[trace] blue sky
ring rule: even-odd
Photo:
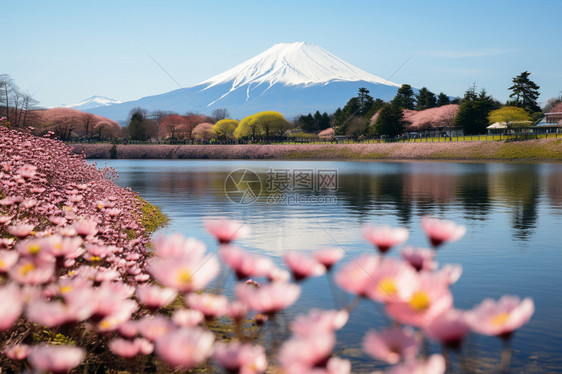
[[[398,83],[408,83],[418,88],[425,86],[434,92],[461,96],[474,82],[502,102],[508,98],[512,78],[525,70],[531,71],[531,77],[541,88],[540,102],[561,94],[562,88],[562,1],[392,1],[197,1],[27,1],[5,0],[2,5],[0,32],[3,36],[0,72],[9,74],[20,87],[28,91],[44,106],[74,103],[93,95],[101,95],[124,101],[174,90],[178,87],[147,54],[152,55],[182,86],[191,86],[243,62],[279,42],[307,41],[318,44],[342,59],[366,71]],[[396,71],[411,55],[412,59]]]

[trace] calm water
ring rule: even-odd
[[[559,326],[562,312],[562,164],[510,163],[388,162],[338,162],[135,160],[97,160],[99,168],[107,164],[119,172],[118,184],[130,188],[161,208],[172,220],[165,232],[178,232],[204,240],[213,251],[216,245],[202,228],[202,217],[224,216],[245,221],[252,229],[252,237],[238,243],[246,248],[273,256],[281,264],[280,256],[287,250],[313,250],[328,246],[342,246],[348,253],[345,263],[363,252],[372,250],[361,238],[359,227],[365,222],[406,226],[411,230],[410,245],[427,246],[419,225],[420,216],[428,214],[453,220],[467,226],[467,235],[457,243],[445,245],[438,255],[439,263],[459,263],[463,265],[463,276],[452,288],[456,308],[469,309],[486,297],[498,298],[505,294],[534,297],[536,311],[531,321],[514,335],[512,366],[514,372],[562,372],[562,333]],[[389,322],[372,303],[362,301],[354,311],[350,322],[339,334],[338,353],[353,360],[354,372],[373,371],[376,362],[360,352],[360,341],[366,329],[384,326]],[[305,281],[302,297],[285,318],[314,306],[325,308],[342,307],[350,298],[333,287],[328,277]],[[464,353],[469,358],[477,358],[484,372],[490,372],[500,358],[501,344],[495,337],[469,336]],[[228,174],[237,169],[251,169],[262,183],[262,190],[252,187],[251,173],[244,176],[245,186],[261,193],[252,204],[235,204],[241,196],[233,193]],[[337,188],[318,189],[318,179],[308,186],[310,174],[317,178],[324,172],[336,177]],[[298,184],[280,191],[285,177],[298,178]],[[273,182],[279,182],[271,192]]]

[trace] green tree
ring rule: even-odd
[[[411,86],[408,84],[403,84],[398,90],[396,95],[391,102],[394,105],[402,109],[409,109],[413,110],[415,105],[415,96]]]
[[[128,131],[129,135],[132,140],[147,141],[150,137],[150,121],[147,117],[147,110],[140,108],[133,108],[130,113],[130,119],[128,127]]]
[[[532,119],[531,115],[524,109],[519,107],[511,106],[506,106],[496,110],[491,111],[488,117],[490,124],[496,123],[505,124],[508,130],[511,130],[514,126],[519,127],[525,127],[530,126]]]
[[[530,73],[525,71],[512,79],[513,85],[508,89],[514,92],[510,93],[510,98],[515,98],[514,100],[507,103],[508,105],[517,106],[525,109],[530,113],[538,112],[540,109],[536,101],[539,95],[539,86],[529,79]]]
[[[369,95],[369,90],[363,87],[360,87],[358,93],[357,98],[359,102],[359,113],[355,113],[361,116],[365,115],[368,110],[373,103],[374,100],[372,96]]]
[[[450,98],[445,94],[442,92],[438,95],[437,100],[437,107],[442,106],[450,104],[451,102]]]
[[[248,137],[255,140],[257,136],[261,135],[259,130],[258,123],[253,115],[245,117],[241,120],[239,124],[234,133],[234,136],[238,139],[244,138]]]
[[[302,115],[298,118],[298,122],[301,129],[306,132],[312,132],[316,131],[315,120],[315,119],[310,113],[307,115]]]
[[[472,86],[466,91],[463,99],[460,105],[458,113],[455,120],[455,127],[462,129],[464,133],[469,135],[474,134],[480,134],[485,133],[488,125],[488,116],[491,111],[500,107],[500,104],[490,96],[489,96],[483,88],[478,95],[476,92],[476,86]]]
[[[425,87],[422,87],[419,91],[418,95],[416,95],[416,105],[415,109],[418,110],[423,110],[435,107],[437,106],[437,100],[434,93],[429,90]]]
[[[235,131],[236,138],[247,137],[251,136],[253,139],[257,136],[263,136],[268,140],[272,137],[280,137],[291,127],[291,123],[287,121],[282,114],[274,111],[263,111],[247,117],[241,120]]]
[[[403,134],[404,126],[402,109],[394,105],[390,104],[385,104],[380,110],[377,120],[375,122],[374,126],[376,134],[380,135],[384,135],[390,137],[395,137]]]
[[[239,124],[239,121],[232,119],[223,119],[216,122],[213,126],[213,130],[217,135],[218,139],[229,140],[234,139],[234,133]]]

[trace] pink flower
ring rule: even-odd
[[[237,239],[245,237],[249,234],[249,228],[238,221],[230,220],[224,218],[212,219],[208,218],[204,220],[204,226],[207,231],[212,235],[222,244],[227,244]]]
[[[406,301],[392,302],[387,304],[386,310],[390,317],[401,323],[412,325],[418,327],[422,327],[426,325],[438,316],[451,308],[453,303],[452,295],[448,287],[447,281],[440,277],[429,274],[420,274],[416,289]]]
[[[433,261],[436,251],[432,249],[421,248],[407,247],[402,250],[401,253],[402,258],[418,271],[425,270],[433,270],[437,265],[437,263]]]
[[[484,335],[501,336],[507,337],[517,329],[528,322],[534,312],[534,301],[530,298],[526,298],[522,302],[518,296],[505,296],[501,297],[497,302],[492,299],[486,299],[472,310],[467,312],[466,317],[468,323],[473,331]]]
[[[442,314],[433,320],[427,325],[424,328],[426,333],[433,338],[451,347],[458,348],[462,340],[469,330],[470,329],[466,319],[464,311],[453,309],[452,309]]]
[[[363,350],[375,358],[389,363],[394,364],[407,357],[415,357],[419,351],[420,341],[414,336],[414,331],[410,328],[393,327],[385,330],[380,333],[372,330],[365,335],[363,342]]]
[[[400,302],[409,298],[415,290],[418,279],[417,273],[407,263],[390,258],[386,258],[381,261],[376,268],[367,282],[367,286],[365,291],[367,296],[374,301],[385,302]]]
[[[270,271],[268,275],[267,276],[270,281],[275,282],[275,281],[280,282],[287,282],[291,279],[291,274],[287,271],[274,266]]]
[[[48,282],[54,274],[55,267],[54,265],[54,261],[43,261],[45,260],[36,261],[25,258],[20,258],[19,260],[9,273],[11,279],[18,283],[22,284],[39,285]]]
[[[339,248],[327,248],[314,252],[314,258],[323,265],[324,265],[329,272],[333,265],[343,258],[344,254],[343,249]]]
[[[259,277],[268,275],[274,265],[271,259],[263,256],[252,254],[238,247],[228,245],[220,247],[220,257],[222,261],[232,268],[239,280],[251,277]]]
[[[186,309],[180,309],[173,312],[172,320],[175,325],[179,327],[192,327],[196,326],[203,321],[205,317],[203,313],[198,310]]]
[[[188,370],[194,367],[211,356],[213,352],[213,347],[215,339],[213,333],[204,330],[198,327],[193,327],[189,328],[182,328],[167,334],[158,339],[156,343],[156,354],[165,362],[169,365],[175,368]]]
[[[238,299],[248,306],[248,308],[261,313],[268,314],[272,314],[291,305],[297,300],[300,295],[301,290],[299,286],[294,284],[277,282],[273,282],[261,286],[257,288],[243,284],[238,284],[236,287],[236,295]]]
[[[80,219],[81,220],[74,221],[71,227],[75,230],[78,235],[85,237],[91,235],[95,235],[97,232],[96,227],[97,229],[97,222],[96,222],[92,220]]]
[[[9,271],[15,264],[17,262],[18,258],[19,257],[18,252],[10,250],[0,250],[0,273],[5,273]]]
[[[228,299],[223,295],[216,295],[205,293],[199,294],[193,293],[186,296],[186,303],[191,309],[198,310],[204,314],[207,319],[216,318],[222,316],[226,313],[228,305]]]
[[[313,277],[323,275],[326,271],[326,267],[312,257],[305,254],[300,253],[296,252],[289,252],[284,255],[284,260],[287,266],[292,273],[294,278],[297,282],[305,279],[309,277]]]
[[[36,175],[37,168],[36,166],[28,164],[26,164],[17,170],[16,173],[22,177],[27,178],[31,178]]]
[[[438,270],[433,272],[434,275],[441,277],[446,280],[449,285],[456,283],[462,274],[462,266],[459,264],[445,264],[442,268]]]
[[[451,242],[456,241],[462,237],[465,234],[466,230],[465,226],[458,225],[451,221],[434,218],[428,216],[424,216],[421,221],[421,226],[426,235],[429,239],[432,245],[436,248],[445,242]]]
[[[155,341],[166,334],[172,331],[176,330],[176,328],[170,320],[162,316],[156,315],[157,316],[148,315],[139,320],[137,325],[139,330],[140,334],[151,341]]]
[[[281,365],[287,373],[291,373],[298,372],[316,367],[324,367],[329,359],[335,344],[335,334],[326,332],[307,336],[295,338],[285,341],[282,346],[279,353],[278,358]]]
[[[149,354],[153,351],[154,345],[149,341],[145,339],[139,338],[132,341],[130,340],[119,338],[117,338],[110,341],[108,345],[109,349],[115,354],[122,357],[127,358],[131,358],[137,356],[139,353],[144,355]]]
[[[216,343],[213,355],[213,359],[229,372],[234,372],[242,374],[252,374],[263,373],[267,367],[267,360],[265,350],[262,346],[254,346],[250,344],[242,344],[238,342],[227,343],[219,342]]]
[[[362,296],[367,296],[367,288],[372,280],[372,277],[381,259],[377,256],[371,255],[363,255],[355,260],[344,265],[336,275],[335,278],[336,283],[343,289],[348,292]]]
[[[10,234],[15,236],[19,238],[24,238],[30,235],[33,230],[35,226],[31,224],[19,223],[20,224],[13,225],[8,227],[7,229]]]
[[[37,346],[35,346],[29,351],[28,359],[32,367],[44,371],[48,371],[56,373],[64,373],[80,365],[85,356],[85,350],[81,348],[70,346],[41,344]]]
[[[248,314],[248,307],[243,303],[237,300],[233,301],[233,302],[229,303],[226,313],[229,317],[236,321],[240,321],[244,319]]]
[[[23,305],[23,296],[19,287],[12,283],[9,283],[8,285],[0,287],[0,331],[6,330],[12,327],[12,326],[22,313]]]
[[[311,309],[307,315],[298,315],[291,324],[291,329],[295,335],[301,336],[305,336],[320,333],[329,332],[333,332],[342,328],[347,322],[349,318],[349,312],[345,310],[325,310]]]
[[[435,354],[430,356],[427,360],[421,359],[410,359],[403,363],[399,365],[392,367],[386,374],[441,374],[445,373],[446,369],[446,363],[443,355]]]
[[[381,253],[385,253],[394,246],[404,243],[409,238],[409,231],[405,228],[394,228],[390,226],[377,226],[369,224],[364,224],[361,229],[364,237],[367,241],[378,248]]]
[[[5,347],[3,351],[5,355],[9,358],[13,360],[22,360],[26,359],[29,353],[31,347],[29,345],[23,344],[17,344],[15,345],[10,345]]]
[[[215,256],[207,256],[203,257],[195,256],[190,257],[174,258],[158,258],[153,260],[148,266],[148,270],[151,275],[164,286],[170,287],[182,292],[189,292],[202,290],[205,287],[216,277],[220,270],[220,266],[218,261]]]
[[[193,238],[185,238],[182,234],[177,233],[169,236],[160,235],[155,239],[153,241],[154,250],[162,257],[195,257],[199,258],[203,256],[206,250],[205,244],[200,241]]]
[[[156,310],[164,307],[170,304],[176,299],[177,293],[174,289],[168,288],[161,288],[157,286],[147,285],[142,285],[137,287],[136,291],[136,295],[140,302],[148,308],[152,310]]]

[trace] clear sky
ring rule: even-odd
[[[473,82],[501,101],[508,99],[511,79],[527,69],[540,88],[542,102],[562,93],[562,0],[434,1],[307,1],[303,0],[265,1],[141,1],[137,0],[57,1],[3,0],[0,9],[3,15],[0,21],[1,48],[0,73],[8,73],[20,87],[28,91],[44,106],[76,103],[94,94],[125,101],[178,89],[177,85],[147,54],[152,55],[182,86],[191,86],[228,69],[260,53],[279,42],[307,41],[320,45],[340,58],[364,70],[397,83],[408,83],[417,88],[425,86],[434,92],[461,96]],[[399,68],[412,54],[412,59]]]

